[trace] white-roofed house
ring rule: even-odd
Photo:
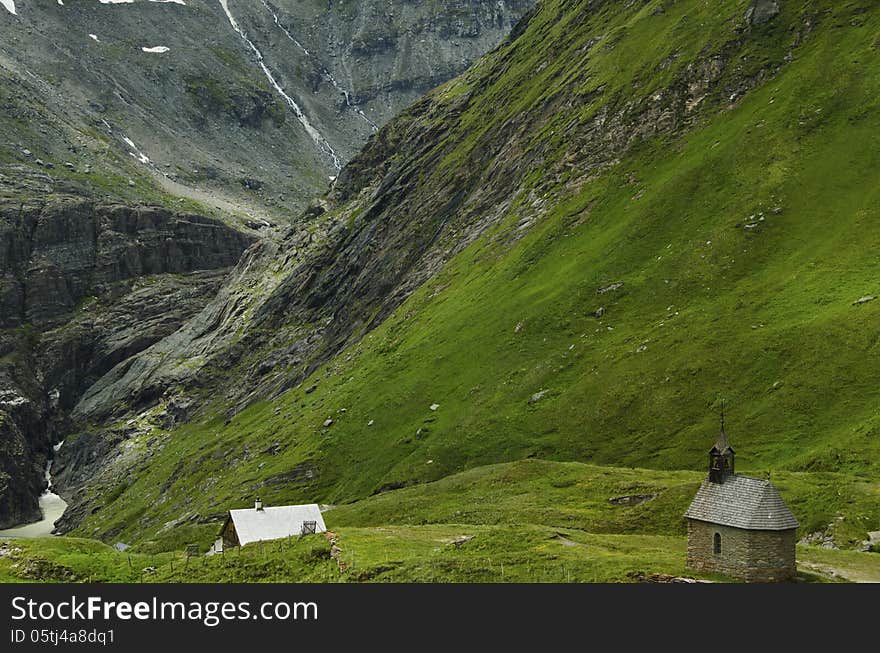
[[[255,502],[254,508],[230,510],[214,547],[215,552],[220,552],[224,548],[246,545],[255,542],[276,540],[310,534],[327,532],[319,506],[315,504],[280,506],[264,506],[259,497]]]

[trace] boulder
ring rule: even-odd
[[[746,12],[745,20],[750,25],[760,25],[768,22],[777,16],[781,12],[778,0],[755,0]]]

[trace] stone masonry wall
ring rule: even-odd
[[[713,524],[696,520],[689,520],[688,533],[687,566],[697,571],[722,574],[752,582],[780,582],[792,579],[796,573],[795,554],[795,530],[779,531],[752,531]],[[714,554],[714,536],[718,532],[721,536],[721,554]]]

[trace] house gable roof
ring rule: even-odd
[[[254,508],[229,510],[229,519],[233,522],[240,546],[253,542],[273,540],[300,535],[304,521],[316,521],[316,532],[325,532],[326,528],[319,507],[315,504],[266,507],[259,511]]]
[[[799,524],[773,484],[769,480],[738,476],[731,476],[722,483],[715,483],[705,479],[685,515],[688,518],[742,529],[779,531],[798,528]]]

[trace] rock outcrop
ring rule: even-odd
[[[76,197],[54,197],[43,202],[32,201],[27,205],[0,205],[0,319],[0,328],[16,327],[23,324],[44,325],[68,314],[87,298],[105,294],[115,282],[145,276],[229,267],[235,263],[243,250],[253,239],[214,220],[191,214],[180,214],[158,207],[132,207],[100,204]]]
[[[254,239],[219,222],[194,214],[178,213],[159,207],[133,207],[99,203],[76,196],[47,195],[40,198],[28,196],[24,203],[0,203],[0,412],[0,528],[40,518],[36,499],[45,487],[43,471],[52,446],[70,429],[67,414],[87,387],[114,366],[177,330],[213,297],[227,271]]]
[[[774,18],[779,14],[780,10],[779,2],[776,0],[756,0],[748,9],[746,15],[746,21],[752,25],[761,25],[768,22]]]

